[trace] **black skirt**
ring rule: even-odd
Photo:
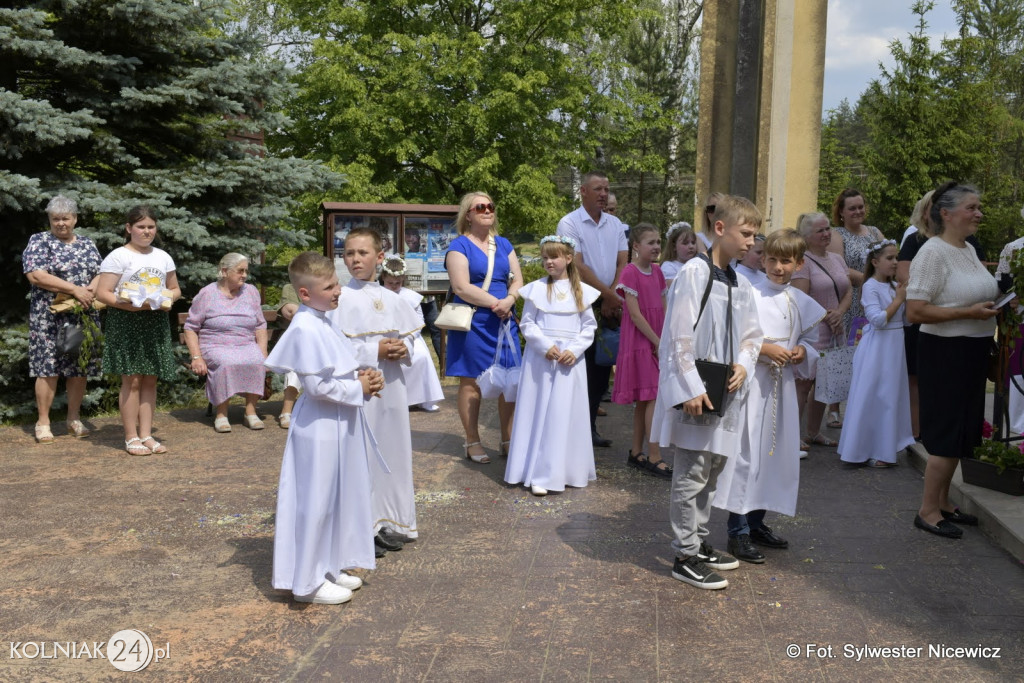
[[[904,341],[908,377],[917,377],[918,358],[918,341],[920,324],[912,324],[904,327]]]
[[[972,457],[974,447],[981,443],[984,417],[986,378],[992,339],[987,337],[943,337],[922,332],[918,334],[917,365],[919,387],[921,439],[930,455],[958,458]]]

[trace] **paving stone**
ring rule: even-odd
[[[667,483],[625,466],[632,408],[607,403],[600,430],[616,444],[596,452],[598,479],[587,487],[536,498],[522,487],[505,485],[494,408],[485,402],[482,437],[494,462],[483,466],[466,461],[453,399],[438,413],[411,412],[420,540],[380,560],[377,570],[356,572],[366,583],[345,606],[300,605],[270,586],[276,485],[287,430],[215,432],[202,411],[184,410],[158,414],[156,435],[172,450],[167,456],[127,457],[117,418],[86,421],[97,430],[85,441],[60,436],[49,448],[35,445],[28,427],[3,429],[0,534],[0,628],[11,642],[107,641],[119,629],[140,629],[158,646],[170,645],[170,656],[147,667],[162,680],[522,681],[688,681],[711,676],[740,681],[970,681],[1019,680],[1024,651],[1024,567],[979,530],[968,527],[959,542],[932,537],[911,526],[923,486],[920,473],[908,465],[886,471],[842,469],[834,450],[815,447],[801,466],[801,495],[795,518],[769,514],[768,523],[791,543],[789,551],[766,549],[767,563],[721,572],[731,585],[723,591],[701,591],[672,579]],[[0,680],[111,680],[118,674],[107,662],[82,658],[15,658],[0,641]],[[928,657],[927,645],[1000,647],[1000,659]],[[921,659],[846,656],[844,646],[924,647]],[[725,513],[715,509],[709,526],[713,545],[725,549]],[[279,402],[260,404],[266,417],[278,413]],[[232,406],[232,420],[241,422],[241,406]],[[812,646],[832,649],[832,656],[820,656]]]

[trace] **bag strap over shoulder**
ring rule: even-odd
[[[694,324],[694,330],[695,330],[712,291],[712,285],[714,278],[714,272],[712,262],[711,264],[709,256],[707,264],[709,268],[709,276],[702,298],[697,317]]]
[[[484,281],[482,284],[482,289],[486,292],[488,292],[492,279],[496,248],[496,242],[494,237],[492,234],[488,239],[488,267]]]
[[[488,237],[488,267],[484,281],[481,286],[484,291],[488,293],[492,279],[496,247],[496,243],[493,235]],[[446,305],[452,301],[454,294],[453,289],[450,285],[444,303]],[[474,310],[477,310],[474,305]]]
[[[732,318],[733,314],[732,295],[732,284],[726,281],[728,300],[726,318],[726,332],[728,340],[729,366],[731,366],[734,362],[733,342],[732,333]],[[697,324],[705,308],[711,292],[713,282],[715,278],[711,252],[709,251],[707,262],[709,269],[709,277],[702,298],[697,318],[694,324],[694,330],[696,330]]]
[[[805,253],[805,258],[809,260],[825,273],[829,278],[832,282],[837,298],[837,302],[841,302],[842,298],[839,293],[838,287],[837,283],[834,278],[824,266],[816,260],[812,258]]]

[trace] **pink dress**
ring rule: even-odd
[[[208,400],[217,406],[238,393],[263,394],[265,378],[264,357],[255,337],[256,329],[266,329],[266,322],[261,309],[259,292],[253,285],[244,284],[236,297],[230,298],[220,292],[215,282],[200,290],[193,300],[184,329],[197,333],[202,355],[208,367],[206,391]]]
[[[620,404],[629,404],[635,401],[647,401],[656,399],[658,388],[659,368],[654,346],[633,323],[628,311],[624,307],[612,400]],[[616,289],[636,296],[641,314],[657,335],[661,335],[665,317],[665,313],[662,296],[666,288],[666,281],[659,265],[652,264],[650,273],[643,273],[636,265],[631,263],[624,268]]]

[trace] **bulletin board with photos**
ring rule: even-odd
[[[455,221],[458,210],[458,205],[389,204],[324,202],[321,206],[324,229],[324,254],[335,261],[340,282],[344,283],[351,279],[343,260],[345,238],[352,229],[359,227],[369,227],[380,233],[385,253],[401,253],[406,261],[406,287],[425,293],[445,294],[450,284],[444,265],[444,257],[449,244],[457,235]]]

